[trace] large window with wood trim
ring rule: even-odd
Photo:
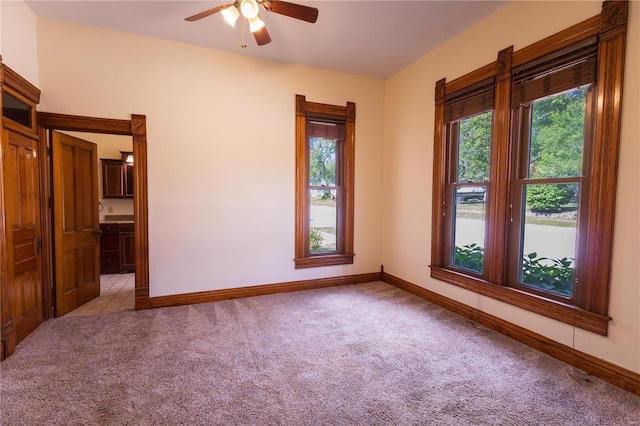
[[[353,197],[355,125],[355,104],[348,102],[346,107],[307,102],[304,96],[296,95],[296,216],[295,264],[296,268],[302,268],[353,263]]]
[[[604,2],[602,14],[517,52],[510,48],[500,52],[496,62],[451,82],[439,81],[436,90],[432,264],[432,276],[477,292],[600,334],[607,334],[609,277],[612,241],[616,175],[627,7],[626,1]]]

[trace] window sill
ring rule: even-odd
[[[329,255],[320,255],[294,259],[295,261],[295,269],[299,269],[306,268],[327,266],[347,264],[353,264],[353,260],[354,254],[333,254]]]
[[[447,269],[431,266],[431,277],[466,289],[474,292],[553,319],[569,324],[582,329],[606,336],[608,331],[608,324],[610,317],[593,313],[577,307],[539,296],[527,293],[520,290],[499,285]]]

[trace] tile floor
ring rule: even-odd
[[[135,273],[127,274],[108,274],[100,276],[100,288],[101,286],[100,296],[88,302],[67,314],[67,316],[88,315],[107,312],[116,312],[129,310],[133,310],[135,305],[134,295],[135,281]]]

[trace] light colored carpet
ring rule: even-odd
[[[378,282],[139,312],[104,313],[93,316],[62,318],[48,321],[18,346],[15,354],[1,364],[1,424],[6,425],[82,424],[87,425],[235,424],[328,425],[455,425],[476,424],[499,425],[639,425],[640,398],[387,284]]]

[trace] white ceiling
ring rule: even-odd
[[[26,1],[36,15],[192,44],[255,57],[378,78],[388,78],[452,37],[460,33],[503,5],[506,1],[383,1],[357,0],[327,1],[289,0],[319,9],[318,22],[312,24],[262,10],[260,14],[267,27],[273,41],[267,45],[258,48],[250,32],[246,34],[246,48],[241,47],[243,33],[239,20],[234,29],[224,22],[220,13],[195,22],[185,22],[184,18],[218,5],[230,3],[234,1],[86,1]]]

